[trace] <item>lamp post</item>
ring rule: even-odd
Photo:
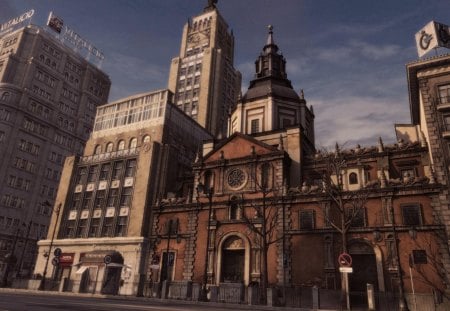
[[[8,278],[10,270],[11,265],[14,259],[15,248],[16,248],[18,237],[20,232],[20,228],[18,228],[15,235],[13,244],[11,252],[7,258],[6,259],[6,266],[5,271],[3,276],[2,285],[3,287],[7,287],[8,285]]]
[[[28,241],[31,227],[32,223],[32,221],[30,220],[27,227],[27,233],[26,233],[24,245],[22,250],[19,262],[17,266],[17,270],[16,277],[21,277],[22,267],[22,266],[24,255]]]
[[[43,274],[38,290],[45,290],[45,286],[47,271],[50,256],[53,245],[55,235],[59,218],[59,214],[61,209],[61,204],[60,202],[54,211],[56,215],[55,225],[54,226],[52,235],[49,247],[47,254],[46,261],[44,268]]]
[[[210,225],[212,210],[212,197],[214,190],[211,186],[207,188],[200,182],[197,187],[197,193],[203,193],[207,196],[209,205],[208,204],[208,209],[207,232],[207,240],[205,250],[205,261],[203,277],[202,285],[199,297],[199,301],[207,301],[207,287],[208,275],[207,277],[209,262],[209,257],[210,235]]]
[[[394,245],[394,250],[397,264],[398,268],[399,286],[399,311],[409,311],[408,306],[405,299],[404,293],[403,274],[401,266],[399,253],[398,244],[397,234],[394,215],[393,207],[391,207],[391,212],[390,210],[392,224],[392,228],[394,241],[393,247]]]

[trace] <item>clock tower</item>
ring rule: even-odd
[[[168,87],[175,95],[175,104],[188,115],[209,131],[217,138],[226,137],[228,115],[237,100],[241,84],[241,75],[234,67],[234,37],[223,17],[220,14],[216,6],[217,1],[209,1],[201,14],[190,19],[183,29],[180,51],[180,55],[172,59],[169,76]]]

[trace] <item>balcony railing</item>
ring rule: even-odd
[[[88,156],[81,157],[80,162],[82,164],[89,164],[113,159],[120,158],[137,155],[139,152],[139,148],[137,147],[135,148],[127,149],[110,152],[104,153]]]

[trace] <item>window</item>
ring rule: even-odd
[[[113,173],[112,174],[112,178],[113,180],[120,179],[123,167],[123,163],[121,160],[120,162],[116,162],[114,165]]]
[[[125,171],[125,177],[133,177],[135,173],[136,161],[136,159],[131,159],[133,160],[128,160],[127,163]]]
[[[137,138],[132,138],[130,141],[130,143],[129,148],[132,149],[137,147]]]
[[[116,228],[116,232],[115,236],[125,236],[126,232],[127,225],[128,219],[128,217],[124,216],[126,217],[121,216],[123,217],[118,217],[117,227]]]
[[[402,205],[401,207],[403,220],[403,224],[409,226],[420,226],[422,223],[421,215],[420,206],[419,204],[409,204],[407,205]]]
[[[106,163],[102,165],[100,175],[99,180],[107,180],[109,178],[110,166],[111,166],[110,163]]]
[[[299,212],[299,226],[301,230],[311,230],[315,228],[315,215],[314,210],[304,210]]]
[[[404,178],[412,178],[416,177],[415,170],[414,168],[403,168],[405,169],[401,169],[401,177]]]
[[[259,119],[254,119],[252,120],[251,121],[251,129],[250,134],[257,133],[258,133],[260,129],[259,127],[260,127],[259,123]]]
[[[450,103],[450,83],[449,85],[445,85],[441,86],[438,87],[439,96],[439,100],[441,104],[443,104]]]
[[[89,209],[89,207],[92,197],[92,192],[85,192],[84,195],[82,207],[82,209]]]
[[[97,234],[100,223],[100,218],[93,218],[91,221],[91,222],[88,234],[89,237],[95,237]]]
[[[356,173],[353,172],[349,174],[349,184],[358,184],[358,177]]]
[[[229,214],[229,219],[232,220],[237,220],[241,219],[241,209],[239,205],[238,198],[233,196],[231,199],[230,203]]]
[[[76,184],[80,184],[83,183],[87,172],[87,168],[85,167],[81,167],[78,169],[78,173],[76,179]]]
[[[109,207],[113,207],[116,206],[118,195],[118,189],[110,189],[108,198],[107,202],[107,206]]]
[[[125,148],[125,142],[124,140],[120,140],[118,143],[118,150],[124,150]]]
[[[96,194],[96,196],[94,206],[95,209],[99,209],[105,206],[106,191],[104,190],[98,190]]]
[[[428,263],[426,250],[413,250],[412,252],[412,256],[413,264],[426,264]]]
[[[113,144],[114,143],[110,142],[106,145],[106,152],[109,153],[113,151]]]
[[[145,135],[143,138],[143,143],[147,143],[150,142],[151,139],[149,135]]]
[[[266,189],[270,186],[269,182],[270,174],[270,164],[268,163],[264,163],[261,167],[261,187],[262,189]]]
[[[112,217],[108,217],[104,219],[104,223],[103,225],[102,232],[101,236],[104,237],[112,236],[113,230],[113,224],[114,218]]]
[[[443,119],[445,131],[450,131],[450,114],[445,114],[444,116],[443,114]]]
[[[124,206],[126,207],[130,206],[132,194],[132,188],[130,187],[126,187],[128,188],[123,188],[120,200],[120,206]]]
[[[72,198],[72,202],[71,207],[72,210],[77,210],[79,208],[81,199],[81,193],[75,193]]]
[[[101,146],[100,145],[96,145],[94,151],[94,155],[97,155],[101,153]]]
[[[353,227],[364,227],[365,225],[365,208],[363,207],[361,208],[356,208],[358,209],[350,208],[348,210],[348,218],[351,222],[350,226]]]
[[[87,220],[89,219],[81,219],[79,222],[77,230],[76,235],[77,238],[81,238],[85,237],[87,226]]]
[[[73,238],[75,234],[75,220],[69,220],[67,223],[65,231],[65,237],[68,238]]]
[[[89,171],[87,180],[88,184],[90,182],[94,182],[96,180],[98,171],[98,166],[97,165],[89,167]]]

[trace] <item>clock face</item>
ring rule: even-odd
[[[209,44],[210,34],[210,29],[206,29],[190,34],[187,39],[187,40],[190,45],[194,45],[203,44],[201,45]]]
[[[199,42],[200,41],[200,37],[199,34],[193,34],[188,37],[188,42],[191,43],[195,44]]]

